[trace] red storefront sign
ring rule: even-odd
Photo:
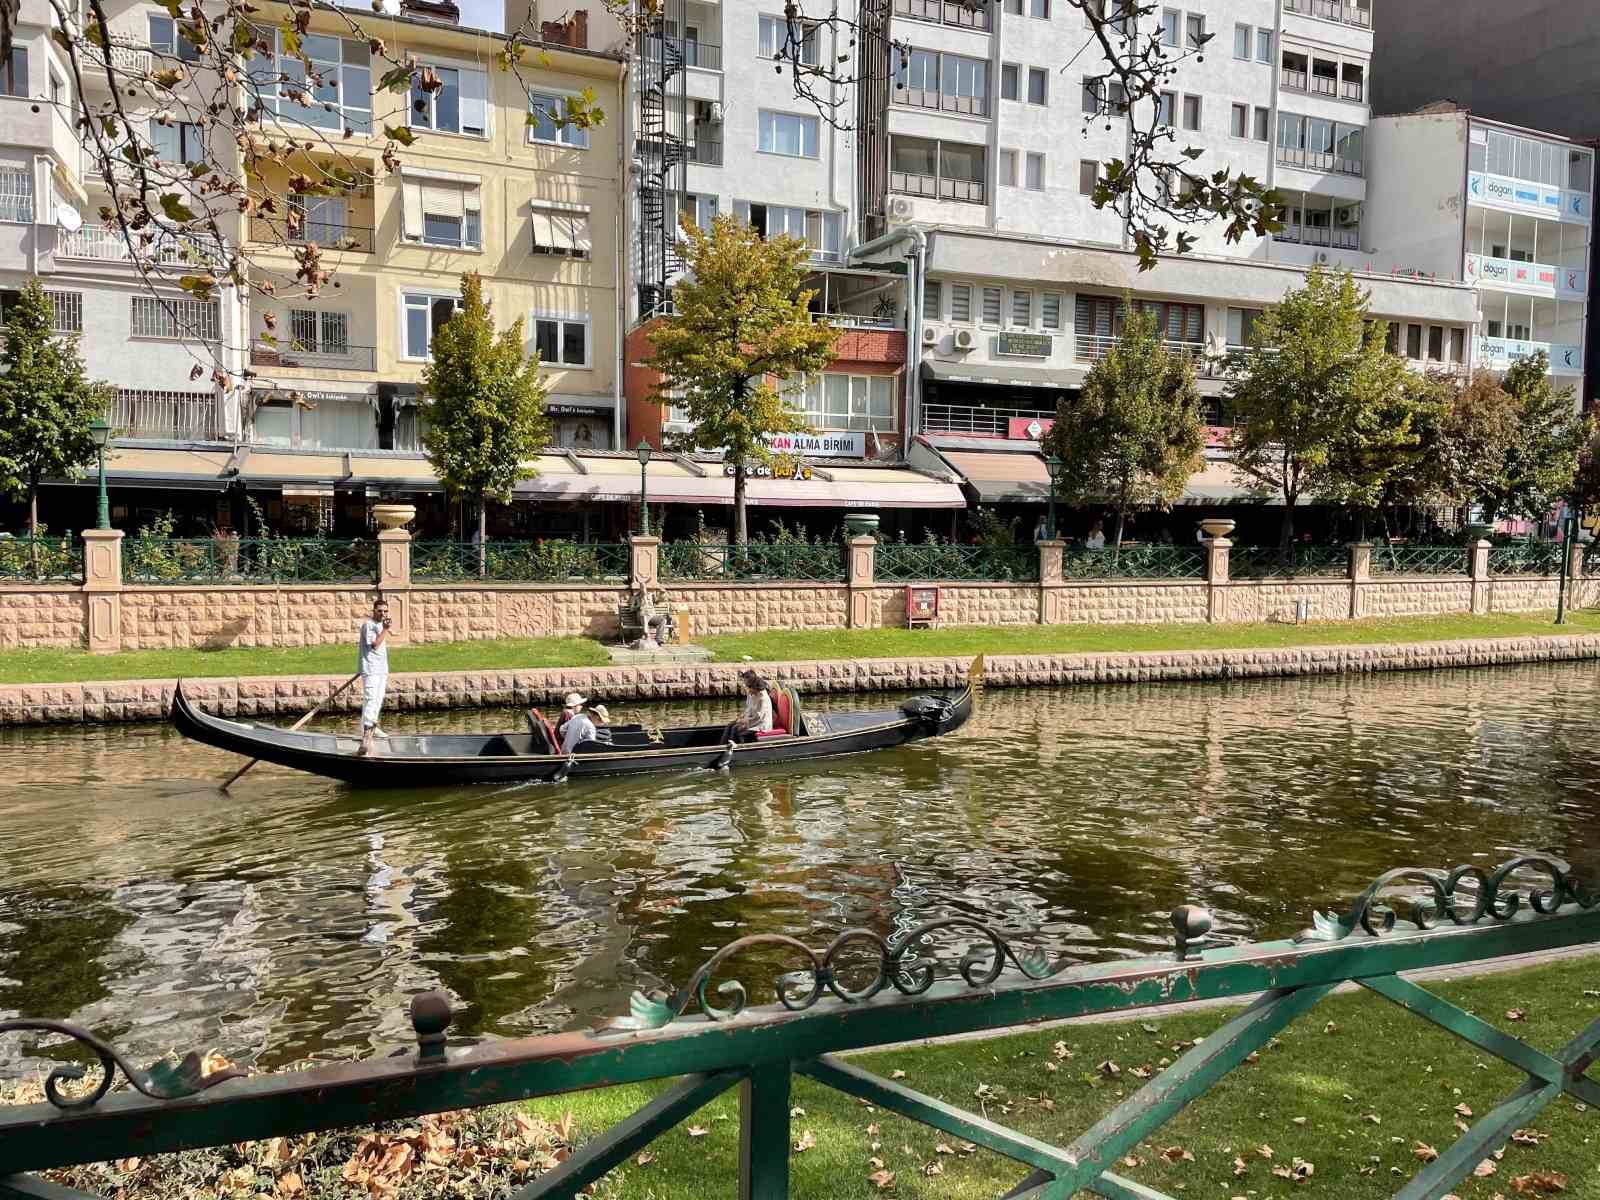
[[[1007,438],[1013,440],[1029,440],[1036,441],[1053,427],[1054,418],[1014,417],[1008,420]]]

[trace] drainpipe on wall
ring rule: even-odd
[[[923,320],[923,282],[926,268],[927,238],[925,231],[915,226],[906,226],[888,232],[854,249],[849,257],[856,260],[910,238],[914,247],[905,257],[913,265],[907,285],[910,291],[907,301],[908,322],[907,335],[907,412],[902,435],[902,455],[908,454],[910,441],[920,408],[920,332]],[[913,359],[913,346],[919,348]]]

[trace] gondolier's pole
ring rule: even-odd
[[[290,728],[291,732],[301,729],[326,706],[348,689],[360,678],[361,674],[357,672],[315,706]],[[252,759],[220,786],[225,792],[229,787],[261,760]]]

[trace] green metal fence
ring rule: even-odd
[[[876,547],[875,580],[881,583],[926,582],[1033,582],[1039,579],[1039,551],[1034,545],[985,546],[975,545],[885,542]]]
[[[555,539],[540,541],[490,541],[481,546],[469,542],[425,541],[412,543],[411,579],[421,582],[453,582],[471,580],[495,582],[625,582],[630,575],[631,551],[627,544],[607,543],[581,543]]]
[[[166,538],[128,537],[122,543],[124,582],[171,585],[214,583],[254,584],[295,582],[308,583],[370,583],[376,580],[378,558],[376,542],[363,539],[309,538]]]
[[[768,543],[750,542],[743,546],[687,541],[663,544],[658,564],[659,577],[664,581],[745,581],[842,582],[846,577],[845,549],[842,544],[832,542],[810,543],[795,540]]]
[[[1203,579],[1206,575],[1207,551],[1200,547],[1152,544],[1112,549],[1064,551],[1062,562],[1062,578],[1070,580],[1148,579]]]
[[[1134,1150],[1343,982],[1352,981],[1515,1069],[1523,1080],[1504,1102],[1475,1117],[1452,1145],[1399,1185],[1398,1198],[1437,1200],[1558,1096],[1600,1110],[1600,1082],[1586,1074],[1600,1053],[1600,1019],[1554,1050],[1539,1050],[1397,973],[1600,942],[1600,903],[1559,858],[1529,854],[1494,867],[1405,868],[1383,874],[1342,913],[1312,913],[1312,925],[1288,941],[1219,945],[1208,912],[1190,905],[1173,911],[1174,948],[1157,958],[1078,965],[1026,947],[1014,934],[963,916],[892,933],[848,928],[822,949],[779,934],[744,937],[715,952],[682,988],[634,994],[629,1013],[596,1030],[449,1048],[450,1002],[442,992],[424,993],[411,1004],[416,1046],[369,1060],[251,1077],[231,1067],[207,1075],[199,1054],[140,1070],[94,1034],[54,1020],[0,1021],[0,1032],[30,1035],[28,1049],[100,1062],[95,1080],[65,1062],[46,1079],[48,1102],[0,1111],[0,1195],[82,1198],[28,1173],[77,1164],[246,1142],[627,1083],[676,1080],[628,1118],[513,1194],[516,1200],[575,1197],[722,1091],[740,1089],[740,1195],[748,1200],[782,1200],[789,1192],[792,1079],[800,1075],[1008,1158],[1030,1174],[1006,1195],[1014,1200],[1062,1200],[1084,1191],[1115,1200],[1173,1200],[1144,1181]],[[972,1112],[855,1065],[839,1053],[926,1037],[1005,1030],[1013,1025],[1221,998],[1252,999],[1246,1008],[1189,1048],[1068,1145],[1057,1145],[1013,1131],[1000,1122],[1007,1109]],[[749,988],[729,976],[733,963],[765,975],[763,987]],[[119,1069],[131,1087],[107,1095]],[[751,994],[776,1001],[746,1008]]]
[[[1435,575],[1468,576],[1470,568],[1468,548],[1460,545],[1379,545],[1371,547],[1369,574],[1374,575]]]
[[[0,538],[0,581],[57,582],[82,582],[84,568],[84,549],[82,541],[75,536],[57,535],[42,535],[36,539],[27,536]]]
[[[1557,542],[1520,542],[1504,546],[1497,546],[1490,549],[1488,567],[1490,575],[1515,575],[1519,574],[1556,576],[1560,574],[1564,544]]]
[[[1301,546],[1284,551],[1276,547],[1233,547],[1230,552],[1229,569],[1230,578],[1239,579],[1297,578],[1319,577],[1324,578],[1349,578],[1350,553],[1347,547]]]

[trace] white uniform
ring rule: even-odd
[[[381,645],[375,644],[383,631],[383,623],[369,618],[361,624],[358,651],[358,669],[362,677],[363,694],[362,723],[364,728],[376,728],[386,690],[388,673],[387,640]]]

